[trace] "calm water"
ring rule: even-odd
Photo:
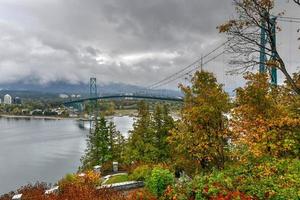
[[[21,120],[0,118],[0,194],[8,192],[28,183],[32,183],[39,181],[50,183],[54,183],[67,173],[76,172],[80,163],[80,158],[83,154],[86,146],[86,138],[89,131],[80,128],[76,121],[72,120]],[[132,127],[133,119],[129,117],[114,117],[113,120],[116,124],[118,129],[126,136],[128,131]]]

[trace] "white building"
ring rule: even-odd
[[[8,94],[7,93],[4,97],[3,103],[6,104],[12,104],[12,97]]]
[[[60,94],[59,97],[65,99],[70,97],[66,94]]]

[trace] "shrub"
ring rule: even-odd
[[[167,187],[168,186],[173,184],[174,182],[174,176],[169,170],[161,168],[162,167],[155,167],[152,171],[150,177],[146,178],[146,186],[149,190],[151,192],[158,197],[162,196],[162,195]]]
[[[8,193],[10,194],[5,194],[1,196],[0,195],[0,200],[11,200],[14,195],[13,193]]]
[[[17,194],[22,194],[22,200],[45,200],[46,198],[46,196],[44,194],[45,190],[50,187],[45,183],[37,183],[33,185],[31,184],[29,184],[25,186],[23,186],[17,190],[17,193],[12,192],[8,194],[6,194],[0,197],[0,200],[11,200],[14,195]],[[49,200],[51,200],[50,198]]]
[[[141,181],[145,181],[151,174],[152,169],[151,168],[149,165],[142,165],[140,166],[139,166],[133,170],[132,174],[130,174],[129,178],[130,180]]]
[[[240,190],[257,197],[260,199],[270,199],[274,200],[289,199],[300,199],[300,159],[271,159],[267,158],[259,161],[254,165],[247,171],[248,176],[239,176],[240,182],[238,186],[237,186]]]
[[[104,162],[101,166],[101,172],[103,176],[109,174],[111,174],[113,171],[113,166],[112,161],[106,161],[108,162]]]
[[[128,200],[156,200],[158,199],[146,189],[137,189],[139,190],[131,191],[130,191],[127,197]]]
[[[59,183],[60,190],[64,190],[65,186],[68,185],[85,185],[91,187],[95,187],[100,184],[100,175],[97,173],[92,172],[94,171],[87,171],[84,176],[80,176],[79,174],[67,174]]]
[[[191,183],[185,182],[181,182],[183,183],[178,183],[172,187],[173,186],[168,186],[166,190],[165,191],[164,195],[159,199],[162,200],[175,200],[173,199],[180,200],[187,200],[194,199],[195,197],[193,190],[192,186],[191,188]]]
[[[229,166],[227,169],[220,171],[214,171],[211,173],[196,177],[193,181],[193,187],[196,193],[196,199],[212,199],[225,198],[256,199],[272,200],[291,199],[300,199],[300,160],[282,159],[280,160],[267,158],[240,166],[234,165]]]

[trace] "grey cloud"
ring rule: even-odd
[[[12,82],[24,79],[44,84],[54,81],[65,81],[73,83],[87,82],[91,76],[96,76],[100,82],[123,82],[131,84],[137,84],[148,85],[165,77],[190,63],[218,45],[224,38],[217,33],[216,26],[221,23],[232,15],[232,9],[231,0],[102,0],[24,0],[20,1],[14,0],[0,0],[0,83]],[[218,75],[220,80],[226,81],[220,66],[227,68],[222,59],[207,67]],[[232,85],[241,80],[234,78],[238,81],[228,81]],[[175,88],[178,83],[172,83],[169,87]]]

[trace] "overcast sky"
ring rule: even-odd
[[[215,27],[234,15],[231,0],[0,0],[0,84],[21,81],[35,82],[41,84],[45,84],[55,81],[66,81],[72,83],[88,82],[89,77],[97,77],[98,82],[104,83],[117,82],[147,86],[173,73],[192,62],[199,57],[220,44],[226,39],[218,33]],[[300,62],[296,31],[298,24],[287,24],[282,25],[286,28],[281,34],[278,40],[282,53],[289,63],[289,70],[295,70]],[[226,83],[231,89],[242,82],[236,77],[225,76],[227,56],[222,56],[217,60],[204,67],[215,73],[220,81]],[[280,9],[285,10],[287,16],[300,17],[300,8],[284,0],[279,0]],[[175,82],[166,87],[176,88],[177,83]]]

